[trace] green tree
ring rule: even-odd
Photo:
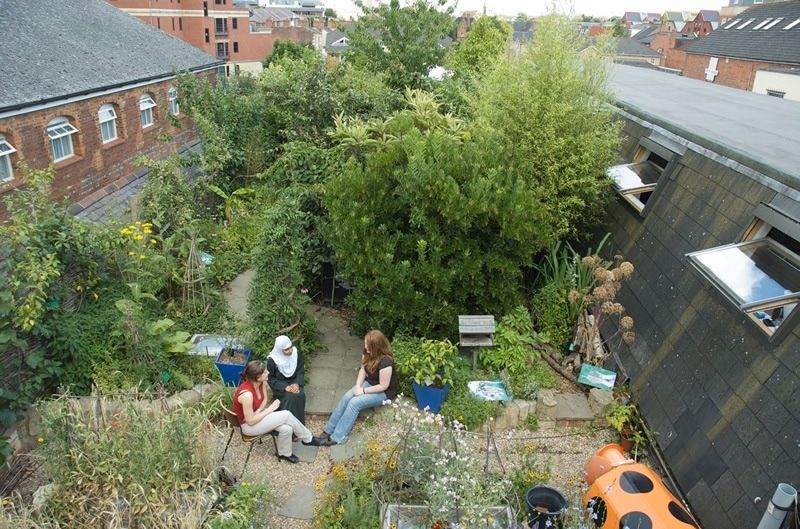
[[[332,8],[329,7],[324,10],[324,15],[323,15],[326,22],[327,24],[327,21],[332,19],[334,20],[338,18],[336,11]]]
[[[613,37],[620,38],[627,38],[627,30],[624,25],[621,19],[617,19],[615,22],[611,33]]]
[[[478,74],[487,71],[497,64],[506,50],[507,43],[511,33],[510,26],[505,22],[493,17],[481,17],[474,24],[464,39],[459,42],[448,59],[447,65],[457,72],[465,74]]]
[[[315,53],[310,44],[302,43],[292,40],[286,40],[280,39],[275,41],[272,52],[262,61],[262,65],[266,69],[272,64],[277,62],[286,57],[294,59],[300,59],[307,58],[310,54],[312,57]]]
[[[619,142],[619,126],[612,120],[611,96],[607,88],[605,62],[598,54],[578,54],[586,40],[576,31],[572,20],[558,15],[549,15],[538,22],[535,43],[518,58],[501,64],[487,76],[480,90],[476,115],[478,123],[500,135],[504,144],[514,145],[508,168],[525,179],[529,188],[538,190],[541,204],[529,213],[538,219],[541,240],[546,247],[560,238],[578,236],[600,213],[610,184],[604,172],[615,160]]]
[[[446,0],[436,0],[435,4],[426,0],[414,0],[409,6],[401,7],[399,0],[391,0],[388,5],[381,5],[376,8],[366,8],[361,2],[357,2],[363,13],[352,30],[348,30],[349,44],[345,59],[358,67],[374,72],[385,72],[390,87],[401,90],[408,86],[414,88],[426,85],[428,72],[434,66],[441,64],[446,51],[439,42],[450,33],[455,24],[452,16],[453,6],[446,6]]]

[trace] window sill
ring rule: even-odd
[[[142,127],[142,129],[143,133],[148,133],[158,129],[157,128],[154,123],[146,127]]]
[[[74,155],[70,157],[56,162],[55,161],[53,166],[54,170],[59,170],[65,168],[74,164],[82,160],[82,156]]]
[[[106,143],[103,143],[101,147],[104,150],[109,149],[121,144],[124,143],[124,138],[119,137]]]

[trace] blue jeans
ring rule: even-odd
[[[351,388],[340,400],[333,411],[324,429],[329,434],[331,439],[337,443],[344,443],[352,429],[358,415],[362,410],[379,406],[388,398],[385,392],[375,393],[365,393],[364,395],[354,396]],[[364,381],[361,387],[365,388],[372,387],[368,382]]]

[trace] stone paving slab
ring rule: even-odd
[[[367,441],[360,434],[354,434],[343,444],[335,445],[331,446],[330,454],[330,458],[333,463],[339,463],[359,457],[362,454]]]
[[[236,314],[243,318],[247,318],[247,299],[252,281],[255,276],[256,271],[251,269],[242,273],[229,283],[224,293],[224,297],[231,308]]]
[[[314,515],[315,492],[313,487],[308,485],[298,485],[292,492],[283,507],[278,511],[278,515],[285,517],[306,520],[312,520]]]
[[[315,387],[313,381],[305,387],[306,397],[306,414],[330,414],[335,405],[334,399],[335,389],[331,388],[323,388]]]
[[[308,386],[321,389],[334,389],[338,387],[340,375],[342,374],[340,369],[328,367],[320,367],[315,364],[312,369],[311,382]]]
[[[582,394],[574,394],[561,393],[554,395],[557,403],[555,420],[557,424],[563,426],[576,426],[589,423],[594,419],[594,415],[589,405],[588,399]]]
[[[292,453],[298,457],[301,462],[310,463],[314,463],[316,459],[317,455],[319,451],[319,447],[303,445],[301,442],[294,442],[292,445]]]

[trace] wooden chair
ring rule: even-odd
[[[223,406],[223,410],[226,420],[231,428],[230,434],[220,461],[223,461],[235,431],[238,430],[241,436],[243,442],[249,444],[249,446],[245,462],[239,480],[242,477],[246,469],[255,442],[263,443],[264,436],[271,436],[273,443],[276,457],[279,456],[278,452],[277,441],[278,431],[274,430],[261,435],[253,436],[247,435],[242,431],[240,422],[236,414]]]

